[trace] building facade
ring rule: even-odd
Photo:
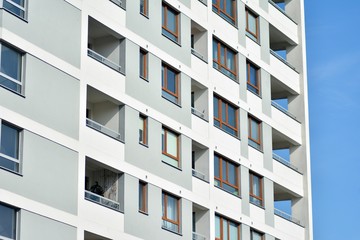
[[[158,239],[175,240],[312,240],[311,182],[310,169],[307,88],[303,0],[161,0],[0,0],[0,239],[27,240],[154,240]]]

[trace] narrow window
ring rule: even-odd
[[[167,65],[163,64],[162,67],[162,96],[170,101],[175,103],[178,104],[179,102],[179,76],[180,74],[175,70]]]
[[[147,139],[148,139],[147,132],[148,132],[147,127],[147,122],[148,120],[146,116],[140,114],[139,117],[139,143],[144,144],[142,145],[146,145],[148,144]]]
[[[162,227],[171,231],[178,233],[180,233],[181,224],[180,221],[180,199],[174,196],[164,192],[162,194]]]
[[[217,13],[219,15],[231,24],[236,25],[236,1],[234,0],[212,0],[212,6],[213,12]]]
[[[140,77],[146,80],[148,80],[148,52],[142,49],[140,51],[140,64],[139,62],[140,68]]]
[[[0,204],[0,239],[16,239],[16,225],[17,219],[16,221],[17,210],[13,208],[6,205]]]
[[[171,40],[175,42],[179,42],[179,12],[178,12],[166,4],[164,2],[162,5],[162,34]]]
[[[251,232],[251,240],[263,240],[263,238],[264,234],[252,229]]]
[[[1,47],[0,56],[0,85],[6,88],[18,93],[22,93],[22,82],[21,77],[22,73],[22,54],[16,50],[4,44],[0,43],[0,49]]]
[[[254,41],[258,42],[259,38],[259,29],[258,16],[251,12],[250,10],[246,9],[246,26],[247,36],[254,40]]]
[[[15,172],[19,172],[20,170],[20,166],[19,156],[20,134],[21,130],[18,128],[10,124],[0,120],[0,134],[1,132],[0,139],[0,167],[8,169]]]
[[[233,105],[225,100],[215,95],[214,98],[214,125],[222,129],[226,132],[232,135],[237,137],[238,135],[238,108]]]
[[[227,46],[216,39],[213,39],[213,67],[221,72],[230,78],[236,81],[237,80],[236,61],[236,52]]]
[[[238,166],[227,159],[223,157],[216,154],[214,156],[214,180],[215,186],[219,187],[230,193],[235,195],[239,195],[239,185],[238,178],[239,180],[238,173]]]
[[[237,223],[221,216],[217,215],[215,215],[215,240],[240,240],[240,225]]]
[[[24,19],[25,19],[25,12],[26,14],[25,5],[25,0],[4,0],[3,3],[3,7],[8,11]]]
[[[140,13],[144,15],[144,16],[148,16],[148,0],[140,0]]]
[[[180,138],[178,134],[166,128],[162,128],[162,147],[163,161],[175,167],[179,167],[180,165],[179,149],[180,147],[179,138]]]
[[[148,195],[147,197],[148,191],[148,184],[146,182],[140,181],[139,182],[139,211],[145,213],[149,212],[148,211],[147,204]]]
[[[249,127],[248,131],[249,131],[248,137],[249,141],[249,145],[259,150],[263,149],[262,148],[261,135],[261,122],[253,117],[249,115],[248,120]]]
[[[247,89],[252,92],[258,95],[260,94],[260,77],[259,68],[253,64],[249,62],[247,62]]]
[[[259,206],[263,206],[263,187],[262,185],[263,177],[260,176],[252,172],[250,172],[250,202],[254,204]]]

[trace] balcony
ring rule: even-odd
[[[192,215],[192,240],[205,240],[209,239],[210,233],[210,215],[209,210],[201,206],[194,203],[193,202],[192,210],[193,214]]]
[[[125,38],[109,28],[94,19],[89,16],[88,33],[88,50],[87,52],[88,56],[103,64],[112,69],[125,75]]]
[[[297,219],[292,216],[291,215],[280,210],[275,208],[274,211],[275,215],[276,215],[285,219],[301,226],[301,224],[300,220]]]
[[[86,159],[85,182],[85,199],[89,201],[93,202],[105,207],[118,211],[123,211],[123,191],[120,190],[123,189],[123,177],[122,173],[118,171],[113,169],[108,166],[87,157]]]
[[[208,89],[203,85],[195,80],[191,79],[191,112],[196,116],[206,121],[208,121]]]
[[[197,178],[206,182],[209,182],[209,149],[201,144],[193,140],[192,143],[192,175]]]
[[[286,6],[285,0],[268,0],[269,4],[275,8],[282,14],[288,18],[288,19],[292,21],[296,24],[294,20],[292,19],[290,15],[288,15],[285,8]]]
[[[201,26],[192,20],[191,23],[191,53],[203,61],[207,63],[208,56],[207,51],[207,45],[208,47],[207,38],[207,33],[206,29]]]
[[[124,142],[124,105],[120,102],[101,92],[89,86],[87,88],[87,98],[86,121],[86,125],[91,128],[114,139],[119,141]]]

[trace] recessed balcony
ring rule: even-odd
[[[203,85],[196,81],[192,79],[191,82],[191,110],[192,114],[206,121],[208,121],[208,89]]]
[[[191,20],[191,53],[203,61],[207,63],[208,56],[207,51],[207,45],[208,47],[207,40],[207,30],[195,22]]]
[[[210,215],[209,210],[201,206],[194,203],[193,202],[192,209],[192,232],[192,240],[208,240],[210,235]]]
[[[193,140],[192,143],[192,174],[193,176],[206,182],[209,182],[209,149],[201,144]]]

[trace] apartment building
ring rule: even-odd
[[[312,219],[307,90],[303,0],[176,0],[0,0],[0,239],[6,240],[200,240],[312,240]]]

